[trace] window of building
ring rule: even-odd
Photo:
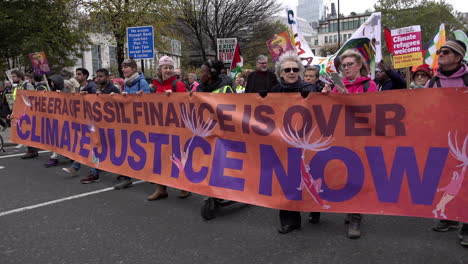
[[[317,46],[318,46],[318,39],[315,39],[314,45]]]
[[[94,73],[97,69],[102,68],[102,62],[101,49],[101,45],[92,45],[92,50],[91,48],[92,56],[92,61],[93,71]],[[91,72],[90,75],[92,75]]]
[[[326,43],[328,43],[328,36],[325,36],[324,41]]]
[[[337,43],[337,35],[334,35],[334,43]]]

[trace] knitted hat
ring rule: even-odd
[[[122,67],[126,67],[126,66],[137,69],[137,64],[135,60],[131,58],[127,59],[125,59],[122,63]]]
[[[442,48],[448,48],[450,49],[459,55],[460,55],[463,57],[465,56],[466,50],[466,46],[462,41],[456,40],[448,40],[450,41],[446,41],[441,47]]]
[[[159,59],[159,66],[165,65],[169,65],[174,67],[174,62],[172,58],[168,56],[164,56]]]
[[[424,72],[430,79],[432,76],[432,72],[429,68],[429,65],[425,64],[418,66],[414,72],[412,74],[412,78],[414,81],[416,73],[420,71]]]

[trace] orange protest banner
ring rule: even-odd
[[[468,185],[464,179],[467,166],[468,124],[466,116],[468,112],[468,88],[442,88],[376,92],[364,94],[310,94],[306,99],[297,94],[270,94],[265,98],[252,94],[218,94],[198,93],[127,95],[88,95],[27,91],[20,91],[15,104],[12,138],[14,142],[57,152],[89,166],[210,196],[275,208],[304,211],[347,212],[443,218],[468,222]]]

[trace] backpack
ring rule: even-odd
[[[363,91],[365,94],[368,90],[370,85],[370,79],[369,79],[363,82]]]
[[[436,84],[438,88],[442,87],[440,82],[440,78],[436,75],[430,79],[428,88],[433,88],[435,83]],[[468,73],[465,73],[463,76],[463,80],[465,87],[468,87]]]

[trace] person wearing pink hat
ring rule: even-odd
[[[154,79],[152,83],[156,89],[155,93],[187,92],[187,90],[184,83],[180,81],[175,73],[174,68],[174,61],[168,56],[164,56],[160,58],[158,68],[158,78]],[[150,201],[156,200],[163,199],[168,197],[167,186],[160,184],[158,184],[155,191],[151,195],[146,198]],[[181,198],[187,198],[191,193],[182,189],[178,197]]]

